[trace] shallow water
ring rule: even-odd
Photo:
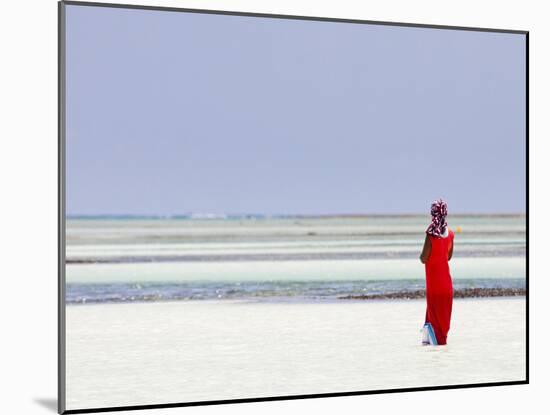
[[[268,218],[257,217],[216,219],[171,218],[106,218],[68,219],[67,224],[67,300],[69,304],[87,302],[138,301],[283,297],[323,298],[347,295],[417,289],[423,284],[424,268],[417,259],[422,246],[427,218],[420,216],[376,216],[372,217],[336,217],[318,218],[290,217]],[[521,288],[525,286],[525,216],[459,216],[449,221],[451,227],[461,232],[456,234],[454,256],[450,266],[456,286]]]

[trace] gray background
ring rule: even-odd
[[[525,212],[525,35],[197,14],[73,6],[67,6],[67,214],[170,214],[190,212],[288,214],[387,213],[427,212],[431,200],[441,196],[448,200],[451,213]]]

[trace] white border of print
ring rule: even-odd
[[[4,61],[0,83],[2,94],[0,102],[2,115],[0,161],[2,192],[1,214],[2,299],[0,303],[4,335],[2,345],[2,378],[5,382],[2,406],[7,413],[53,413],[55,407],[57,368],[57,298],[56,291],[57,267],[57,5],[55,0],[25,0],[3,4],[0,16],[0,30]],[[543,74],[550,73],[550,56],[542,49],[550,43],[550,28],[546,24],[545,2],[523,1],[465,1],[391,0],[376,2],[355,1],[265,0],[261,2],[240,0],[164,1],[128,1],[124,3],[174,7],[198,8],[387,21],[530,30],[530,226],[531,360],[530,385],[460,390],[346,397],[336,398],[155,410],[147,413],[200,414],[268,414],[313,412],[382,413],[406,412],[410,414],[423,413],[429,408],[440,408],[450,414],[493,412],[504,414],[528,413],[544,402],[550,357],[543,349],[550,339],[544,319],[550,312],[550,302],[546,300],[550,284],[544,268],[544,236],[548,226],[547,212],[549,199],[543,191],[546,176],[550,178],[549,163],[543,161],[549,145],[543,138],[550,136],[549,118],[546,114],[550,92],[548,81]]]

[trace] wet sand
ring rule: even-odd
[[[526,296],[526,289],[522,288],[467,288],[465,289],[455,289],[452,296],[456,299],[461,298],[473,298],[496,297],[507,297]],[[392,292],[380,294],[358,295],[350,295],[338,297],[339,299],[350,300],[369,300],[392,299],[424,299],[426,295],[426,290],[415,290],[413,291],[406,291]]]

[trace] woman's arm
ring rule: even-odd
[[[454,244],[454,237],[453,239],[452,237],[451,242],[449,249],[448,256],[448,260],[451,260],[453,254]]]
[[[431,243],[428,235],[426,235],[426,236],[422,252],[420,256],[420,261],[424,264],[427,262],[431,253]]]

